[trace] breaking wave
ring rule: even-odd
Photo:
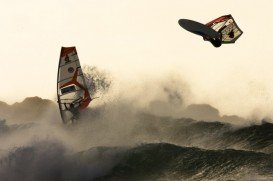
[[[230,179],[273,179],[272,175],[273,171],[273,155],[264,153],[247,151],[230,149],[222,150],[207,150],[194,147],[186,147],[165,143],[142,144],[134,147],[97,147],[84,151],[76,153],[69,152],[61,143],[49,141],[42,141],[29,146],[18,148],[5,157],[0,160],[0,175],[2,180],[49,180],[53,181],[58,180],[80,180],[84,181],[93,180],[179,180],[188,179],[192,180],[209,179],[225,180]]]
[[[147,141],[150,142],[153,140],[157,139],[161,141],[175,144],[185,146],[191,146],[198,147],[206,149],[239,149],[253,151],[257,151],[267,153],[273,153],[273,124],[269,122],[263,121],[259,124],[254,124],[242,126],[233,125],[228,123],[217,122],[195,121],[197,120],[183,118],[179,119],[175,119],[168,117],[158,117],[150,115],[144,114],[140,115],[141,119],[135,128],[135,136]]]
[[[0,180],[84,180],[185,180],[198,180],[203,179],[212,180],[224,180],[273,179],[273,161],[272,148],[273,124],[265,121],[258,125],[256,124],[242,127],[238,127],[227,123],[198,121],[191,119],[175,119],[168,117],[160,117],[142,113],[137,116],[139,120],[134,125],[129,134],[131,140],[134,144],[130,146],[89,146],[90,149],[76,150],[64,141],[67,137],[63,138],[56,135],[52,137],[46,136],[26,142],[20,145],[9,147],[5,150],[0,150]],[[5,121],[1,121],[0,132],[1,130],[0,139],[1,144],[7,138],[25,135],[26,132],[31,132],[35,129],[39,129],[39,125],[35,124],[25,124],[7,125]],[[68,132],[73,137],[76,135],[70,127],[62,131]],[[83,125],[79,124],[72,129],[82,132]],[[84,142],[88,145],[88,141]]]

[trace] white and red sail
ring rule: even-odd
[[[62,119],[64,123],[73,122],[78,116],[79,112],[87,107],[91,101],[91,99],[86,83],[75,47],[62,47],[59,61],[57,81],[57,92],[58,102]]]
[[[205,25],[210,27],[217,32],[221,33],[221,39],[222,43],[234,43],[243,33],[244,32],[240,29],[231,15],[225,15],[213,20]]]

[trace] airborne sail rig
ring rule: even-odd
[[[234,19],[232,16],[233,15],[225,15],[213,20],[206,24],[206,26],[210,27],[214,30],[220,33],[221,37],[221,42],[225,44],[231,43],[235,43],[235,42],[243,33],[243,31],[239,28]]]
[[[91,99],[82,70],[76,49],[75,47],[62,47],[61,50],[58,69],[57,82],[57,95],[60,112],[63,123],[68,123],[73,122],[78,119],[81,110],[87,108],[92,99]]]
[[[178,22],[181,27],[188,31],[197,35],[202,36],[205,41],[210,41],[215,47],[219,47],[223,44],[234,43],[243,33],[244,32],[240,29],[231,15],[225,15],[220,17],[213,20],[206,24],[204,24],[194,21],[186,19],[180,19]]]

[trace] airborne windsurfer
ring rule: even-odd
[[[215,38],[217,39],[212,39],[208,40],[213,44],[214,47],[220,47],[222,44],[222,42],[220,38]]]
[[[211,42],[214,47],[220,47],[222,44],[222,35],[220,32],[220,37],[218,38],[207,38],[207,40]],[[204,39],[205,41],[205,38]]]
[[[220,37],[218,38],[212,39],[214,38],[207,38],[207,40],[211,42],[212,43],[214,47],[220,47],[222,44],[222,32],[221,34],[222,29],[226,28],[224,27],[222,28],[218,31],[220,35]],[[234,31],[232,30],[228,33],[228,37],[232,39],[233,37],[234,39]],[[206,38],[203,39],[205,40]]]
[[[222,34],[220,33],[219,32],[220,36],[219,38],[212,38],[208,36],[205,37],[204,35],[203,39],[206,41],[210,41],[214,47],[220,47],[222,44]]]

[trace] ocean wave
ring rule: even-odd
[[[133,147],[95,147],[88,150],[75,153],[71,153],[68,149],[58,142],[42,141],[29,146],[19,148],[9,153],[9,155],[1,159],[0,164],[0,178],[7,180],[59,180],[57,181],[66,180],[164,180],[198,180],[202,179],[227,180],[234,179],[238,180],[253,179],[272,178],[273,170],[273,155],[264,153],[240,150],[227,149],[223,150],[209,150],[192,147],[186,147],[165,143],[153,143],[143,144]]]
[[[226,149],[230,148],[235,149],[243,149],[252,151],[256,151],[268,153],[273,153],[273,124],[265,121],[263,121],[259,124],[245,125],[240,126],[216,121],[207,122],[209,121],[198,121],[188,118],[174,119],[170,117],[158,117],[150,115],[143,114],[140,119],[137,125],[134,129],[133,135],[138,138],[150,142],[154,140],[159,140],[165,142],[172,143],[183,146],[194,146],[209,149]]]

